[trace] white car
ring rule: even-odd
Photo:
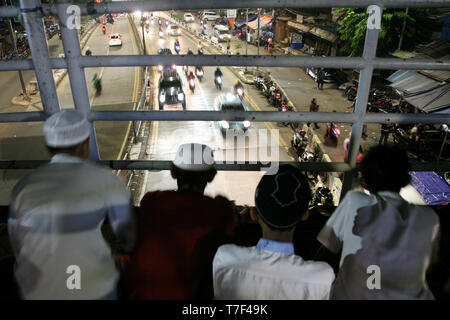
[[[177,36],[181,35],[181,28],[178,26],[174,25],[170,25],[168,29],[168,34],[173,36]]]
[[[110,47],[115,46],[122,46],[121,35],[118,33],[113,33],[115,34],[111,34],[110,37],[109,45]]]
[[[195,20],[194,16],[190,13],[185,13],[184,16],[184,21],[187,22],[194,22]]]

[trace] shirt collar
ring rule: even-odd
[[[66,154],[60,153],[55,155],[51,158],[50,164],[51,163],[79,163],[84,161],[80,158]]]
[[[292,243],[288,242],[281,242],[268,239],[265,238],[261,238],[257,244],[257,248],[264,250],[281,253],[290,254],[294,254],[294,247]]]
[[[392,199],[403,200],[403,199],[399,193],[391,191],[381,191],[377,193],[379,194],[378,195],[384,199],[389,198],[387,199]]]

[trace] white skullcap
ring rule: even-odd
[[[206,145],[195,143],[188,143],[180,146],[178,150],[174,161],[174,165],[179,168],[188,171],[206,171],[214,168],[214,159],[213,152],[210,147]]]
[[[63,110],[54,114],[46,120],[43,129],[45,135],[46,143],[49,147],[61,148],[74,146],[86,140],[90,134],[90,125],[84,114],[76,110]]]

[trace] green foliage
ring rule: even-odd
[[[418,33],[416,23],[414,16],[421,13],[423,14],[423,10],[410,10],[410,14],[406,15],[404,9],[385,9],[382,16],[381,27],[379,34],[379,39],[377,48],[378,50],[377,54],[381,55],[395,50],[398,45],[403,23],[406,18],[406,27],[404,35],[404,42],[411,42]],[[341,49],[350,56],[362,56],[367,25],[368,14],[365,9],[340,8],[335,11],[338,13],[345,13],[342,24],[338,29],[340,37],[343,41]]]

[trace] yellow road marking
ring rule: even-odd
[[[133,90],[132,97],[131,97],[133,104],[133,112],[136,108],[138,103],[137,94],[138,96],[138,87],[140,72],[140,67],[135,67]],[[128,127],[126,131],[126,135],[123,141],[121,148],[119,152],[119,157],[121,156],[125,148],[130,133],[130,129],[132,124],[132,120],[128,122]],[[128,19],[126,19],[127,21],[130,36],[134,53],[137,54],[136,45],[134,40],[134,36],[130,23]],[[108,48],[108,55],[109,53],[109,46]]]

